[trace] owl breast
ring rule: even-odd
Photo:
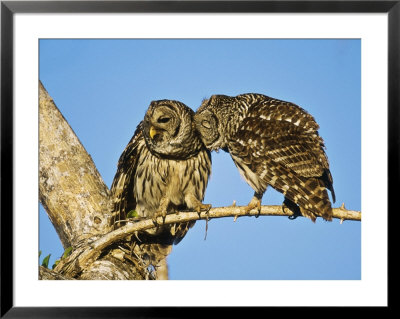
[[[241,158],[232,154],[231,155],[231,156],[241,175],[255,191],[262,193],[267,187],[268,184],[267,184],[263,178],[265,175],[265,173],[258,174],[253,170],[247,164],[243,162]]]
[[[169,198],[171,202],[169,212],[177,208],[186,209],[190,205],[191,195],[200,201],[203,200],[206,187],[211,168],[211,162],[208,151],[204,150],[200,151],[197,155],[185,160],[181,160],[163,159],[153,155],[143,143],[138,161],[139,163],[135,180],[134,195],[137,200],[137,204],[135,209],[140,216],[145,217],[151,217],[156,213],[159,208],[161,199],[165,197]]]

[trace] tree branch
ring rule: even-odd
[[[56,268],[62,273],[69,276],[75,276],[80,270],[85,268],[96,260],[105,249],[111,245],[129,236],[148,229],[155,227],[152,218],[130,223],[106,234],[97,240],[91,243],[90,246],[77,251],[68,258],[60,262]],[[196,212],[179,212],[175,214],[169,214],[164,218],[158,217],[157,221],[158,225],[192,221],[197,220],[209,220],[215,218],[233,217],[235,222],[238,217],[253,217],[258,215],[257,211],[246,212],[246,206],[230,206],[226,207],[218,207],[210,209],[208,212],[202,212],[199,214]],[[333,218],[340,219],[341,223],[345,220],[361,221],[361,212],[348,210],[343,205],[338,208],[333,208]],[[294,216],[293,212],[287,210],[283,210],[282,206],[277,205],[275,206],[262,206],[259,216],[284,216],[289,217]]]

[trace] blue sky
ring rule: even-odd
[[[334,208],[344,203],[349,210],[361,210],[361,40],[323,40],[221,39],[173,40],[169,39],[117,40],[40,40],[40,79],[94,161],[107,186],[111,185],[118,159],[152,100],[165,99],[179,100],[196,111],[203,98],[216,94],[236,95],[253,92],[296,103],[312,114],[320,125],[319,131],[325,142],[332,172],[337,201]],[[217,219],[209,221],[207,237],[205,241],[205,221],[198,221],[169,257],[170,279],[190,279],[327,280],[361,280],[361,222],[346,221],[341,225],[338,220],[327,222],[318,219],[315,224],[305,218],[290,220],[285,217],[243,217],[233,223],[233,218]],[[208,185],[204,202],[216,207],[230,205],[235,199],[238,205],[247,205],[254,192],[242,178],[226,152],[212,152],[212,175]],[[44,210],[41,206],[39,210],[40,231],[39,246],[43,257],[51,252],[50,266],[62,254],[63,248]],[[270,187],[263,197],[263,205],[280,205],[284,197]]]

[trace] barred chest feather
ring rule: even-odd
[[[185,160],[181,160],[163,159],[155,156],[147,149],[143,143],[140,148],[138,163],[135,179],[134,195],[137,200],[136,210],[141,217],[151,217],[156,213],[159,208],[160,202],[163,197],[169,198],[173,206],[169,211],[179,207],[182,209],[190,208],[190,196],[195,196],[199,201],[203,200],[208,179],[211,169],[211,163],[208,152],[205,150],[200,151],[197,155]]]

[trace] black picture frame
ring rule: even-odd
[[[400,1],[374,1],[370,0],[348,1],[274,1],[1,1],[1,213],[0,217],[1,229],[1,317],[10,318],[100,318],[165,317],[170,318],[187,317],[188,309],[176,307],[167,308],[121,307],[87,307],[83,308],[71,307],[39,307],[35,308],[15,307],[13,300],[13,182],[13,17],[15,13],[111,13],[134,12],[184,13],[239,12],[254,13],[258,12],[285,13],[293,12],[314,13],[388,13],[388,19],[388,170],[388,219],[392,220],[390,213],[395,213],[394,200],[397,194],[396,186],[399,181],[399,159],[400,130],[399,125],[400,83]],[[220,315],[223,310],[225,316],[230,315],[227,308],[212,309],[203,309],[205,315]],[[255,308],[256,311],[271,311],[271,309]],[[389,252],[391,247],[390,232],[388,242]],[[390,296],[388,303],[390,309]],[[196,309],[196,315],[200,314]]]

